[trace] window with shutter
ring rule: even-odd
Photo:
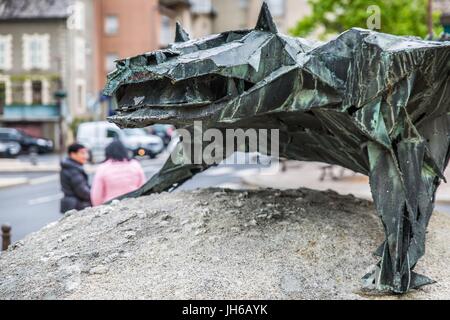
[[[8,70],[12,68],[12,36],[10,35],[0,35],[0,70]]]

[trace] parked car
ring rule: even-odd
[[[171,140],[174,132],[174,127],[171,125],[156,124],[146,128],[149,133],[159,136],[163,141],[165,147],[167,147]]]
[[[17,143],[21,147],[19,152],[30,153],[40,153],[40,154],[53,152],[54,148],[53,141],[49,139],[33,137],[20,130],[12,128],[0,128],[0,141],[14,147],[17,149]]]
[[[86,122],[79,125],[77,132],[77,141],[85,146],[90,150],[91,156],[91,161],[95,163],[103,161],[105,158],[105,147],[115,139],[119,139],[129,151],[131,157],[140,156],[148,156],[153,158],[163,151],[164,147],[162,139],[158,136],[149,134],[143,129],[126,129],[122,130],[114,124],[104,121],[97,122]]]
[[[180,142],[181,138],[178,132],[176,131],[175,130],[172,136],[171,140],[167,146],[166,147],[166,151],[171,154],[175,149],[179,142]]]
[[[1,142],[0,140],[0,157],[14,158],[18,156],[19,155],[21,151],[21,147],[19,143],[17,142]]]
[[[151,158],[153,158],[164,150],[164,142],[159,136],[147,133],[144,129],[138,128],[133,129],[123,129],[124,136],[122,139],[122,141],[127,148],[132,152],[133,156],[143,156],[147,155]]]

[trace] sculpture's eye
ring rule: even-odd
[[[131,65],[138,66],[142,66],[146,65],[146,59],[144,57],[140,56],[137,56],[130,59],[130,61]]]
[[[164,54],[168,59],[179,56],[180,54],[179,52],[171,50],[164,50],[163,52]]]
[[[244,31],[234,31],[227,33],[227,35],[226,42],[228,43],[237,40],[241,39],[249,32],[246,30],[242,30]]]
[[[209,39],[208,40],[196,43],[195,44],[196,47],[200,50],[207,50],[213,48],[218,47],[224,43],[226,39],[225,38],[224,34],[221,34],[220,36]]]
[[[165,61],[165,57],[163,54],[159,53],[159,57],[158,59],[158,55],[157,51],[146,56],[147,60],[146,58],[147,65],[155,65],[164,61]]]
[[[146,55],[146,61],[147,65],[154,65],[162,63],[169,59],[181,55],[178,52],[170,50],[161,50],[163,51],[158,51],[152,52]]]
[[[215,37],[207,39],[206,41],[196,43],[195,46],[200,50],[207,50],[213,48],[218,47],[224,44],[225,43],[227,43],[241,39],[247,34],[250,32],[247,30],[243,30],[241,31],[236,31],[226,32],[219,35]]]
[[[119,70],[120,69],[124,67],[126,67],[126,61],[124,60],[119,60],[117,61],[116,62],[116,66]]]

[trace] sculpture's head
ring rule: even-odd
[[[298,53],[306,51],[309,47],[307,43],[278,33],[266,4],[264,3],[255,29],[251,30],[231,31],[192,41],[178,23],[175,43],[164,49],[117,61],[117,69],[110,74],[104,91],[106,95],[115,96],[118,105],[117,114],[109,119],[122,127],[142,127],[157,123],[180,125],[190,124],[195,120],[213,120],[223,118],[228,109],[235,105],[245,108],[247,103],[249,108],[255,108],[262,93],[260,88],[269,86],[277,79],[289,75],[289,71],[295,68]]]

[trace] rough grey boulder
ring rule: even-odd
[[[0,255],[0,299],[7,299],[172,299],[220,299],[224,298],[247,299],[366,299],[393,298],[412,299],[450,298],[450,216],[437,213],[431,220],[427,241],[427,253],[416,269],[429,275],[438,282],[401,296],[372,294],[363,290],[359,278],[376,259],[368,253],[375,250],[383,237],[383,229],[370,202],[349,196],[342,196],[330,191],[322,192],[305,189],[284,191],[270,190],[235,191],[220,189],[206,189],[190,192],[162,193],[136,199],[131,199],[79,212],[71,212],[60,220],[31,235]]]

